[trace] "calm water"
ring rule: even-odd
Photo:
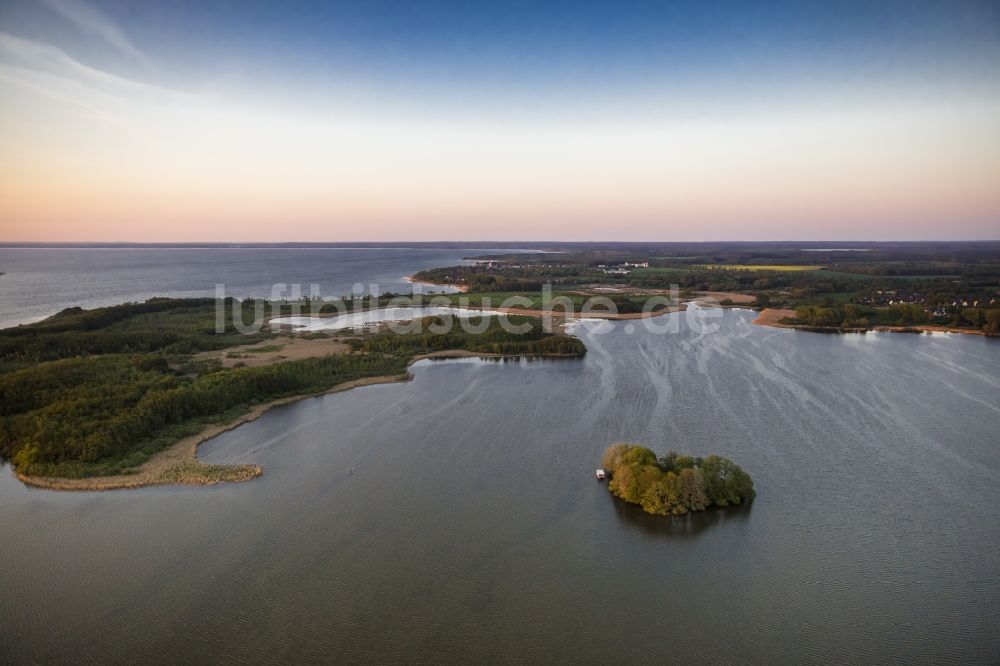
[[[620,322],[605,336],[577,326],[591,351],[584,360],[519,362],[452,361],[419,363],[411,383],[368,387],[282,407],[205,445],[202,455],[212,462],[261,462],[266,474],[251,483],[207,488],[159,488],[99,494],[56,493],[27,489],[0,469],[0,661],[214,662],[327,660],[456,663],[478,661],[678,663],[985,663],[1000,660],[997,614],[1000,609],[1000,344],[980,338],[881,334],[830,336],[752,327],[750,312],[729,311],[714,335],[653,335]],[[615,501],[592,474],[603,448],[618,440],[731,456],[753,475],[759,495],[751,506],[675,520],[652,518]]]
[[[487,250],[424,248],[250,247],[172,248],[163,246],[134,248],[0,248],[0,304],[0,328],[39,320],[69,306],[98,307],[162,296],[191,297],[215,296],[215,284],[225,284],[227,295],[269,297],[274,283],[300,284],[303,294],[309,293],[309,285],[318,284],[322,296],[331,298],[351,293],[356,282],[366,287],[376,283],[382,292],[410,293],[412,286],[402,278],[425,268],[460,264],[462,257],[484,253],[498,253],[504,250]]]

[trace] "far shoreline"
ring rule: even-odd
[[[923,324],[909,327],[881,325],[864,328],[821,327],[797,324],[783,323],[782,319],[795,317],[795,311],[787,309],[765,308],[758,311],[758,316],[751,322],[755,325],[817,333],[864,333],[868,332],[889,333],[947,333],[971,335],[989,338],[998,337],[981,330],[966,329],[930,324]]]

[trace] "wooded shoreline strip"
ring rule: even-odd
[[[954,333],[987,337],[994,337],[981,330],[956,328],[931,324],[924,324],[907,327],[879,325],[866,328],[859,328],[821,327],[805,325],[783,323],[784,318],[793,318],[797,315],[794,310],[766,308],[760,311],[758,316],[751,323],[762,326],[799,330],[807,332],[827,332],[836,333],[869,332],[922,333],[927,332]]]

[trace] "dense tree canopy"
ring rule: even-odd
[[[131,303],[93,309],[69,308],[41,322],[0,330],[0,372],[44,361],[99,354],[154,352],[159,351],[181,354],[218,349],[260,341],[270,334],[266,331],[249,335],[238,333],[233,322],[233,302],[230,298],[223,304],[223,333],[216,333],[216,300],[207,298],[187,299],[155,298],[142,303]],[[248,323],[253,320],[254,300],[236,302],[236,310]],[[265,309],[266,314],[277,314],[279,305]]]
[[[703,510],[709,507],[734,505],[753,498],[755,494],[750,476],[729,459],[715,455],[699,458],[680,455],[672,451],[658,461],[653,451],[643,446],[619,443],[608,448],[602,458],[602,466],[611,476],[608,489],[616,496],[628,502],[640,505],[646,512],[661,515],[677,515]]]

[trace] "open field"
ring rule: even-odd
[[[203,352],[194,356],[195,361],[209,361],[217,359],[223,368],[231,368],[239,366],[250,367],[266,366],[285,361],[293,361],[309,358],[318,358],[332,354],[344,354],[350,352],[350,346],[338,338],[330,337],[321,337],[309,338],[288,334],[288,335],[248,346]]]
[[[702,302],[706,299],[710,299],[720,303],[727,301],[735,305],[749,305],[756,302],[755,296],[737,292],[703,291],[705,292],[698,292],[698,300]]]

